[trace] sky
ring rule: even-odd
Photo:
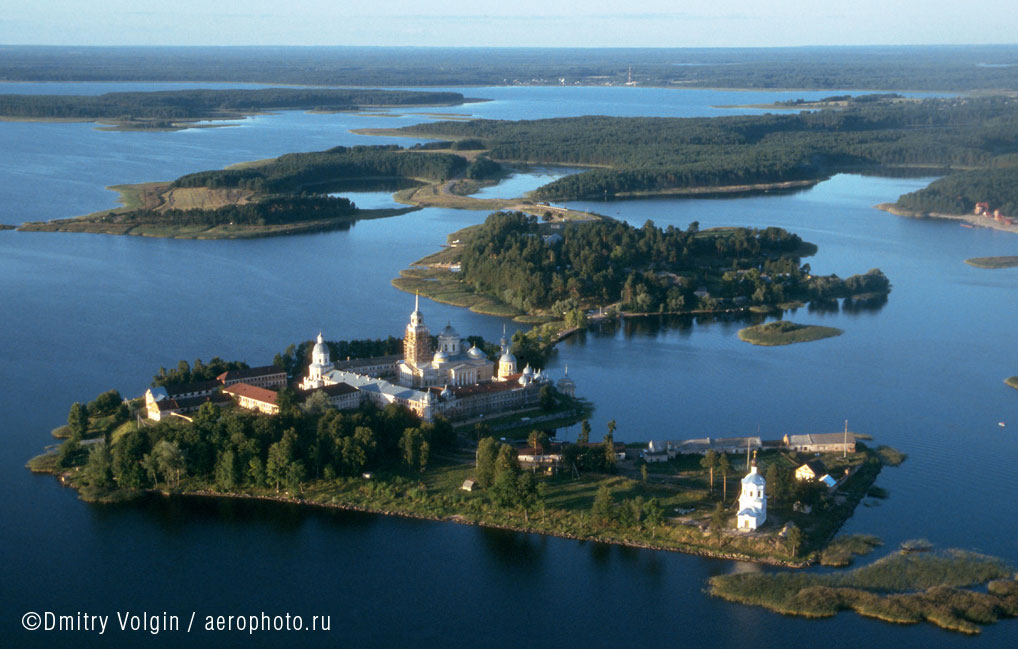
[[[839,0],[613,0],[383,0],[375,2],[340,0],[161,0],[31,0],[8,4],[0,15],[0,44],[91,45],[345,45],[635,47],[748,47],[828,45],[1017,43],[1018,15],[1011,0]]]

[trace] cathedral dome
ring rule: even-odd
[[[454,396],[453,392],[449,388],[448,386],[445,386],[440,395],[442,399],[447,400],[453,398]]]
[[[533,376],[534,372],[530,365],[529,366],[529,362],[524,369],[523,371],[523,375],[528,377]]]
[[[328,348],[324,341],[322,334],[319,333],[315,344],[312,351],[312,356],[313,362],[320,364],[324,364],[328,363],[329,353]]]
[[[434,363],[444,363],[449,361],[448,357],[446,353],[441,350],[437,350],[434,355],[433,360]]]
[[[481,360],[485,359],[485,355],[483,351],[474,345],[467,352],[468,358],[475,360]]]
[[[510,363],[515,366],[516,362],[516,357],[507,351],[502,354],[500,358],[500,363]]]
[[[442,331],[439,335],[446,337],[458,338],[460,336],[456,331],[451,325],[452,324],[448,324]]]

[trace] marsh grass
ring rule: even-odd
[[[746,573],[715,576],[710,579],[710,594],[731,601],[761,606],[780,613],[808,617],[830,617],[842,610],[853,610],[862,615],[896,623],[913,624],[925,620],[942,628],[970,634],[980,633],[980,625],[991,624],[1000,618],[1018,616],[1018,582],[1014,580],[1013,569],[1000,559],[960,550],[948,550],[917,555],[892,554],[868,565],[845,572],[829,573]],[[987,592],[972,591],[965,588],[987,584]]]

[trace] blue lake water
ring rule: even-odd
[[[1013,642],[1016,623],[1005,621],[970,639],[925,626],[897,627],[847,614],[823,621],[801,620],[708,599],[702,591],[709,575],[756,566],[452,525],[254,504],[157,500],[123,507],[85,505],[49,476],[32,476],[22,467],[64,420],[68,405],[113,387],[128,395],[140,394],[158,366],[216,355],[264,364],[289,344],[323,331],[332,339],[401,335],[413,301],[388,283],[407,263],[436,250],[448,232],[483,220],[485,213],[430,208],[394,218],[359,222],[345,231],[247,241],[192,241],[0,231],[0,427],[6,440],[0,455],[4,532],[0,537],[3,620],[14,647],[210,646],[270,647],[293,641],[283,634],[149,635],[28,634],[16,622],[28,610],[112,612],[129,607],[187,615],[271,612],[332,615],[332,633],[303,635],[302,646],[555,647],[658,647],[692,645],[790,647],[857,647],[1004,646]],[[744,322],[643,319],[574,337],[560,346],[548,370],[557,377],[567,363],[581,395],[595,401],[594,434],[616,418],[618,440],[760,433],[838,431],[844,422],[910,454],[904,466],[883,471],[878,482],[891,498],[858,510],[846,530],[879,534],[890,547],[914,537],[995,554],[1018,563],[1018,536],[1008,490],[1018,458],[1018,394],[1001,381],[1018,370],[1013,327],[1018,320],[1018,269],[987,271],[966,266],[967,256],[1018,254],[1018,236],[943,222],[902,219],[871,208],[929,181],[841,175],[804,192],[743,198],[571,203],[638,224],[782,226],[820,246],[810,263],[815,272],[846,275],[880,266],[895,286],[887,303],[879,310],[825,313],[801,309],[789,319],[843,328],[844,336],[803,345],[769,349],[741,343],[735,334]],[[0,222],[64,217],[114,205],[108,184],[156,179],[290,151],[389,141],[351,135],[348,128],[419,122],[422,118],[287,113],[250,118],[239,127],[160,133],[102,132],[87,124],[0,123]],[[809,93],[723,93],[613,88],[471,88],[464,93],[499,101],[437,111],[524,118],[571,114],[715,114],[714,104],[767,102]],[[433,328],[451,320],[461,332],[497,338],[505,321],[424,300],[424,318]],[[81,92],[91,84],[13,84],[35,92]],[[364,207],[388,207],[388,193],[351,194]]]

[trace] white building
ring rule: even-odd
[[[763,476],[759,474],[754,457],[749,473],[741,481],[741,492],[739,500],[739,510],[737,516],[737,528],[741,531],[753,531],[762,525],[766,520],[766,481]]]
[[[333,365],[330,361],[330,354],[321,332],[320,332],[317,337],[312,353],[312,361],[309,366],[307,378],[306,376],[300,386],[302,390],[311,390],[323,387],[329,384],[324,378],[325,374],[333,369]]]

